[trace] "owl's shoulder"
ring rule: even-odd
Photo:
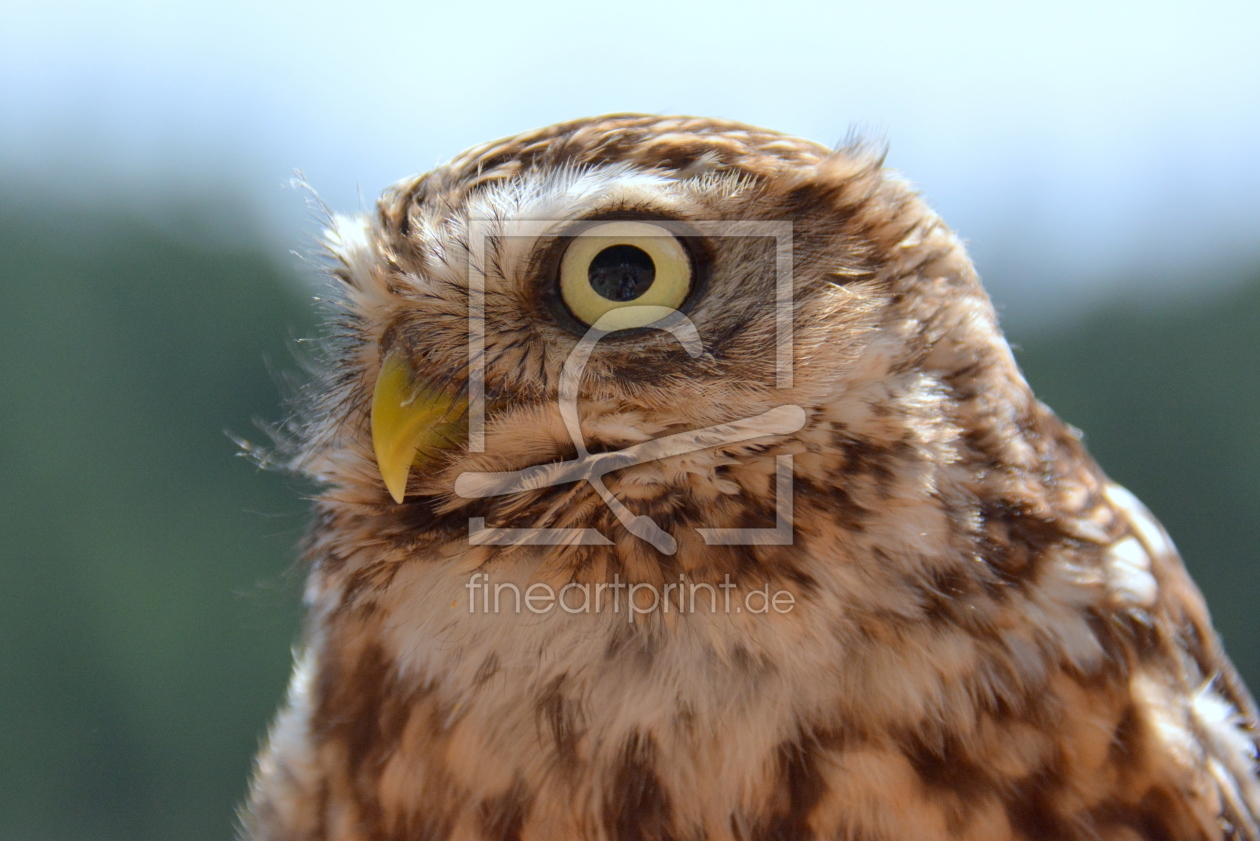
[[[1117,610],[1142,622],[1148,630],[1136,647],[1130,686],[1136,711],[1145,719],[1170,773],[1181,773],[1185,796],[1198,805],[1204,816],[1227,827],[1227,838],[1260,839],[1260,780],[1257,776],[1257,741],[1260,731],[1255,704],[1215,633],[1203,598],[1166,531],[1150,511],[1127,489],[1110,482],[1105,489],[1106,501],[1124,528],[1120,536],[1109,544],[1105,558],[1110,604]]]

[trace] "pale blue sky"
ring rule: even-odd
[[[440,162],[474,143],[566,118],[609,111],[685,112],[734,118],[834,143],[854,126],[889,139],[891,163],[904,171],[968,240],[987,280],[1016,315],[1134,289],[1102,288],[1102,279],[1119,276],[1186,289],[1231,260],[1260,260],[1260,3],[950,3],[641,2],[622,4],[215,2],[5,2],[0,19],[0,179],[78,194],[123,189],[143,197],[177,182],[198,191],[234,191],[257,203],[282,243],[310,227],[300,194],[280,188],[298,167],[336,209],[353,209],[392,181]]]

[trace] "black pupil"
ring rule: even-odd
[[[643,250],[633,245],[621,244],[607,247],[598,253],[592,260],[588,268],[588,278],[591,288],[602,297],[611,301],[622,302],[634,300],[645,294],[652,285],[655,277],[655,267],[651,257]]]

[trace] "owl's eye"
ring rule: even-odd
[[[639,309],[646,306],[679,309],[687,298],[692,286],[693,267],[687,248],[663,225],[634,221],[609,221],[591,226],[572,239],[561,259],[559,285],[561,298],[570,312],[585,325],[591,325],[610,312],[625,310],[601,324],[612,331],[645,326],[659,320],[660,311]]]

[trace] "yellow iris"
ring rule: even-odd
[[[589,326],[608,313],[624,309],[624,314],[603,323],[613,330],[646,326],[659,320],[659,311],[648,307],[664,307],[675,311],[684,303],[691,289],[692,265],[687,252],[677,238],[663,225],[634,221],[611,221],[591,226],[573,238],[562,258],[560,269],[560,290],[563,301],[573,315]]]

